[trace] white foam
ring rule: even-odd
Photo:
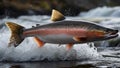
[[[94,9],[87,11],[89,12],[84,12],[80,13],[80,16],[85,17],[120,17],[120,7],[109,7],[106,6],[102,7],[98,7]]]

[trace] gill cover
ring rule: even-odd
[[[15,23],[9,22],[6,23],[6,24],[10,31],[11,31],[11,35],[9,45],[10,46],[14,45],[15,47],[19,45],[24,39],[22,35],[22,34],[24,27],[19,25]]]

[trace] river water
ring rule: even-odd
[[[30,28],[36,24],[40,24],[41,25],[46,24],[52,22],[51,20],[50,22],[50,16],[32,15],[34,16],[21,16],[17,18],[9,18],[7,17],[3,19],[0,19],[0,60],[0,68],[13,68],[11,67],[20,68],[52,68],[65,67],[69,68],[74,67],[72,68],[83,67],[89,68],[96,67],[101,68],[114,67],[112,68],[120,67],[120,47],[119,49],[120,43],[120,39],[119,37],[109,40],[96,42],[80,44],[75,44],[73,48],[71,50],[67,51],[65,47],[65,45],[60,46],[55,44],[48,44],[50,43],[45,44],[45,46],[41,48],[38,47],[35,42],[34,42],[32,37],[27,38],[17,47],[7,47],[8,45],[10,34],[10,33],[4,23],[7,22],[15,22],[19,24],[24,26],[26,28]],[[99,8],[91,9],[91,10],[87,12],[83,12],[78,15],[80,16],[72,17],[66,17],[66,20],[83,20],[97,22],[98,24],[106,27],[120,30],[120,7],[97,7]]]

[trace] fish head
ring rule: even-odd
[[[119,31],[118,30],[110,29],[106,29],[106,32],[111,35],[117,34]]]
[[[118,32],[120,32],[118,30],[110,29],[106,29],[105,33],[106,31],[105,38],[105,39],[109,39],[114,38],[118,36]]]
[[[114,38],[118,36],[118,32],[120,31],[116,30],[107,28],[103,30],[94,31],[96,32],[93,33],[94,37],[92,37],[93,40],[98,41],[106,40]]]

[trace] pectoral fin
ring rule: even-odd
[[[82,41],[86,41],[87,39],[87,37],[73,37],[74,40],[79,42]]]
[[[44,46],[45,43],[38,38],[39,37],[34,37],[34,41],[36,42],[39,47],[40,47]]]
[[[64,15],[58,11],[53,9],[52,11],[51,20],[52,21],[60,21],[65,19]]]
[[[73,47],[74,44],[71,43],[66,45],[66,49],[69,50]]]

